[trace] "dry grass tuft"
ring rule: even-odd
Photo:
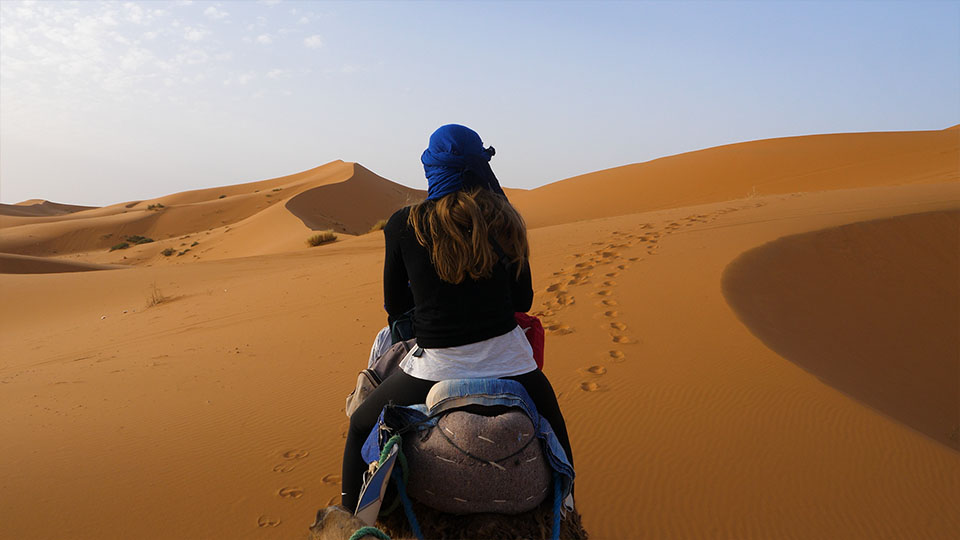
[[[382,219],[378,221],[370,228],[371,229],[367,232],[373,232],[381,230],[383,230],[385,226],[388,221],[387,219]]]
[[[331,230],[326,230],[314,235],[307,239],[307,244],[312,247],[318,246],[322,244],[333,242],[337,239],[337,235]]]
[[[162,304],[170,301],[173,298],[167,296],[162,293],[155,282],[153,282],[147,298],[147,308]]]

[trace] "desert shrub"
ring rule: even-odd
[[[154,242],[152,238],[145,237],[140,235],[132,235],[126,237],[125,240],[130,243],[136,245]]]
[[[191,247],[197,246],[199,243],[198,241],[194,241],[191,245]]]
[[[370,228],[371,229],[367,232],[373,232],[381,230],[384,228],[388,220],[386,219],[382,219],[378,221]]]
[[[309,246],[314,247],[323,244],[335,241],[337,237],[335,233],[331,230],[326,230],[328,231],[323,231],[308,238],[307,243]]]
[[[157,203],[159,204],[154,204],[148,205],[148,210],[157,210],[161,209],[165,207],[163,204]]]
[[[119,250],[124,249],[130,248],[130,244],[126,242],[122,242],[111,247],[109,251]]]
[[[178,257],[183,255],[190,251],[190,249],[188,248],[178,253],[177,254]]]
[[[220,199],[222,199],[226,197],[226,195],[221,195],[217,198]]]
[[[272,189],[273,192],[277,192],[282,190],[282,188],[276,188]]]
[[[161,250],[161,254],[167,257],[168,257],[176,253],[176,250],[172,248],[167,248],[162,251]]]

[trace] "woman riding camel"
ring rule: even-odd
[[[436,381],[452,379],[499,378],[518,381],[531,397],[540,415],[548,420],[571,465],[573,461],[568,435],[552,386],[536,364],[530,344],[515,321],[514,313],[529,311],[533,297],[526,230],[523,219],[507,199],[489,165],[494,149],[484,147],[478,134],[465,126],[450,124],[436,129],[421,157],[428,183],[427,200],[395,212],[384,228],[386,251],[384,267],[384,304],[391,324],[412,310],[417,345],[404,357],[398,370],[384,380],[352,414],[343,458],[341,504],[352,511],[356,509],[362,485],[362,474],[367,468],[360,449],[386,404],[403,405],[423,403]]]

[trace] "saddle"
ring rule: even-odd
[[[514,381],[497,379],[459,379],[438,382],[431,389],[424,404],[409,406],[386,406],[378,424],[366,441],[363,451],[366,462],[376,461],[380,450],[392,436],[400,434],[403,440],[402,447],[409,471],[406,491],[412,499],[442,512],[453,514],[493,513],[518,514],[537,508],[547,497],[554,495],[553,482],[558,481],[565,498],[573,481],[573,471],[547,420],[540,417],[522,385]]]

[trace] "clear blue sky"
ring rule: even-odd
[[[387,178],[415,187],[425,187],[419,157],[432,130],[445,123],[466,123],[499,151],[491,164],[506,187],[533,187],[587,172],[738,141],[815,133],[941,129],[960,122],[960,2],[479,2],[449,3],[260,1],[256,2],[4,2],[0,3],[0,200],[9,203],[37,197],[68,203],[101,205],[199,188],[264,179],[304,170],[335,159],[356,161]]]

